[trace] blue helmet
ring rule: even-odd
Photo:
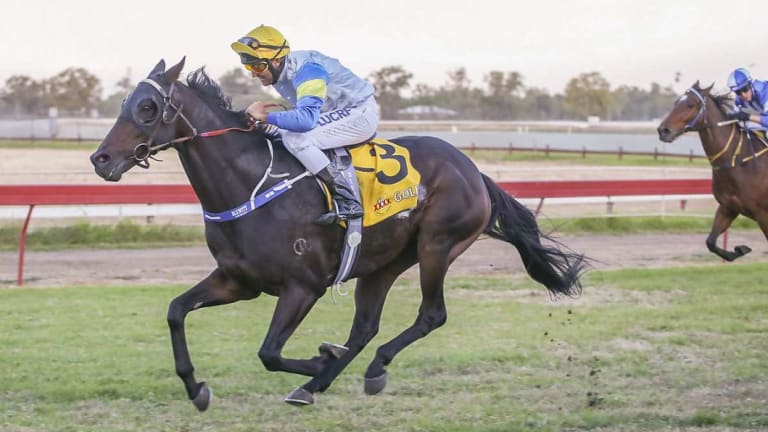
[[[746,69],[742,68],[737,68],[729,75],[728,79],[727,84],[731,91],[737,92],[751,84],[752,80],[752,76],[750,74]]]

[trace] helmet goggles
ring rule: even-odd
[[[238,39],[238,43],[239,42],[255,50],[261,48],[271,49],[278,50],[277,56],[283,49],[287,47],[285,42],[280,46],[265,44],[260,43],[258,39],[249,36],[245,36]]]
[[[240,53],[241,61],[246,70],[256,73],[262,73],[269,67],[269,61],[273,60],[278,57],[287,46],[286,41],[280,46],[261,43],[258,39],[248,36],[238,39],[238,42],[251,48],[254,50],[261,48],[271,49],[277,51],[271,59],[262,58],[258,58],[244,53]]]

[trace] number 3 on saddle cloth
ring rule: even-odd
[[[348,221],[347,229],[341,261],[341,265],[334,282],[335,286],[346,280],[357,258],[358,248],[362,238],[362,227],[369,227],[400,213],[414,208],[418,205],[420,173],[412,167],[409,150],[383,138],[374,138],[368,142],[348,148],[331,149],[332,161],[354,186],[360,186],[355,190],[364,209],[362,223],[360,219]],[[327,188],[323,187],[328,201],[329,209],[332,208],[332,198]],[[358,177],[355,183],[353,176]]]

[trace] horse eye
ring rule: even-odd
[[[143,99],[138,105],[135,112],[135,117],[138,123],[147,125],[152,123],[156,120],[158,113],[158,108],[156,103],[151,99]]]

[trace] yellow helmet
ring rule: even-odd
[[[270,26],[261,25],[252,30],[244,36],[231,44],[231,48],[240,55],[242,63],[247,63],[259,59],[267,59],[271,60],[283,57],[289,54],[290,50],[289,44],[283,35],[276,29]]]

